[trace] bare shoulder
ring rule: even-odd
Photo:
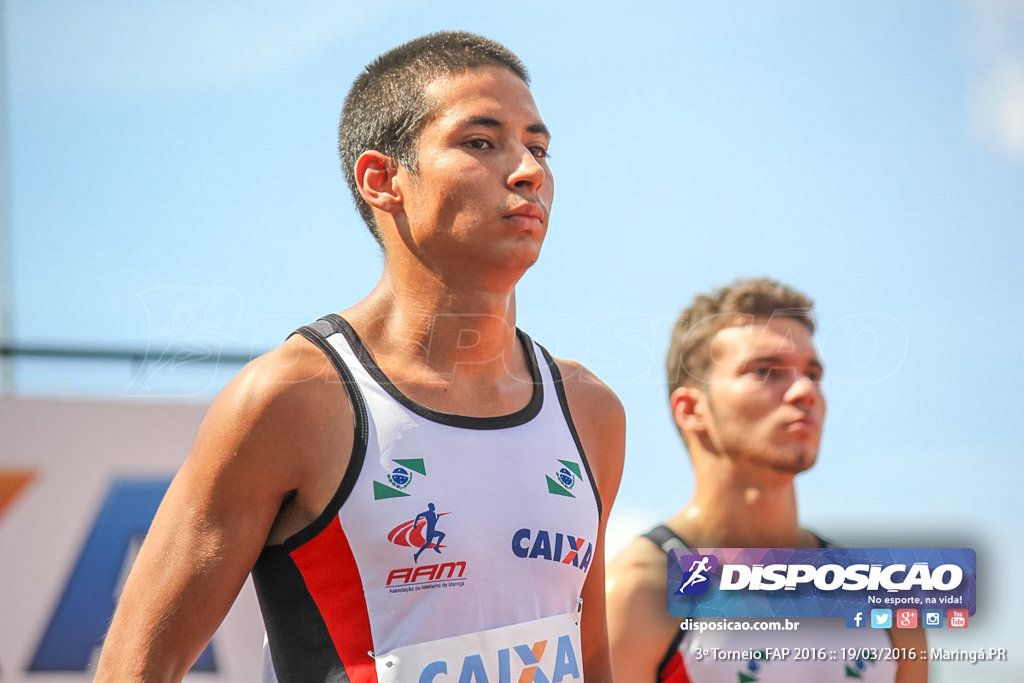
[[[213,436],[243,439],[245,446],[258,446],[261,442],[251,440],[255,435],[272,443],[289,431],[293,434],[318,423],[323,419],[325,398],[343,399],[341,383],[325,355],[304,339],[293,337],[280,346],[247,364],[215,399],[204,421],[200,436],[204,435],[202,429],[212,428]]]
[[[617,395],[595,375],[582,365],[574,361],[555,359],[562,379],[569,410],[585,451],[598,479],[603,498],[613,498],[621,478],[624,457],[626,421],[624,409]]]
[[[341,384],[329,360],[320,350],[300,336],[292,336],[284,343],[247,364],[218,397],[214,405],[240,411],[241,415],[261,415],[269,410],[295,411],[294,417],[299,417],[306,403],[314,402],[327,386]]]
[[[280,543],[315,520],[330,500],[345,473],[354,425],[344,388],[338,379],[332,379],[333,366],[314,346],[296,337],[246,366],[215,399],[201,425],[192,448],[165,495],[124,588],[98,666],[96,681],[156,680],[156,672],[179,681],[219,625],[265,546]]]
[[[596,413],[605,419],[612,419],[623,427],[625,423],[625,417],[621,402],[613,390],[582,364],[571,360],[555,359],[561,375],[571,409],[578,408],[582,416],[591,413]]]
[[[641,612],[635,616],[637,621],[658,622],[662,625],[678,625],[678,620],[669,616],[667,610],[667,555],[646,538],[636,538],[608,563],[607,578],[607,589],[610,607],[614,599],[627,613]],[[649,613],[643,613],[645,607]]]
[[[281,507],[267,543],[279,542],[317,517],[333,494],[344,473],[353,439],[353,417],[351,403],[333,365],[321,351],[301,337],[294,336],[275,349],[249,363],[215,399],[201,426],[189,459],[206,472],[236,472],[254,494],[259,491],[268,500],[278,499]]]
[[[646,539],[638,537],[625,547],[608,565],[606,584],[609,639],[617,680],[656,681],[658,668],[679,629],[680,620],[669,615],[667,609],[666,554]]]

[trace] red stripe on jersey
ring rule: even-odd
[[[660,672],[660,677],[659,679],[661,683],[692,683],[686,670],[684,661],[681,653],[676,651]]]
[[[292,552],[291,556],[302,575],[311,596],[323,617],[336,650],[351,683],[377,683],[374,660],[367,653],[373,649],[369,617],[358,568],[348,540],[339,521],[336,517],[321,533]],[[332,562],[323,562],[324,557],[332,557]]]

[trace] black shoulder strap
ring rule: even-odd
[[[351,396],[356,385],[350,371],[335,348],[326,339],[333,334],[342,331],[341,327],[333,320],[339,316],[329,315],[293,331],[290,336],[298,335],[305,338],[320,349],[324,353],[334,366],[341,379],[345,384],[354,403],[354,407],[358,409],[362,403],[362,396]]]
[[[642,536],[650,540],[667,554],[671,549],[685,549],[689,548],[688,544],[672,530],[664,525],[659,525]],[[810,532],[817,541],[820,548],[836,547],[832,543],[821,537],[814,532]]]
[[[324,317],[299,329],[292,333],[307,336],[304,331],[310,329],[318,336],[326,338],[339,330],[329,317]]]
[[[287,539],[281,545],[268,547],[264,553],[290,552],[317,535],[335,519],[339,510],[354,488],[365,460],[369,439],[369,423],[366,403],[355,379],[339,353],[326,338],[338,330],[330,315],[315,322],[298,329],[289,336],[299,335],[308,340],[322,351],[335,368],[350,401],[354,416],[352,449],[349,464],[331,501],[314,522]]]
[[[673,549],[680,550],[688,548],[687,543],[672,530],[664,525],[658,525],[642,536],[648,539],[667,554]],[[663,674],[677,651],[683,638],[686,633],[685,629],[681,628],[676,631],[665,654],[658,667],[658,681],[662,680]]]
[[[659,525],[642,536],[650,540],[667,554],[671,550],[676,549],[676,550],[689,548],[686,542],[673,531],[665,525]]]
[[[808,532],[814,537],[818,543],[818,548],[828,548],[835,547],[833,544],[812,531]]]

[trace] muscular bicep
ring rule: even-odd
[[[317,455],[332,441],[344,440],[344,419],[340,427],[311,429],[318,421],[316,397],[324,392],[313,385],[278,384],[281,376],[258,367],[243,372],[214,402],[200,428],[192,448],[164,497],[127,581],[101,656],[97,680],[179,680],[198,656],[226,614],[256,560],[281,523],[283,504],[302,496],[310,510],[294,516],[290,526],[298,527],[313,512],[321,485],[313,483],[334,473],[323,469],[324,459]]]

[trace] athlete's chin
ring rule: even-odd
[[[781,473],[798,474],[807,471],[813,467],[817,458],[817,452],[809,450],[798,450],[798,451],[782,454],[775,458],[771,464],[772,468]]]
[[[521,240],[512,245],[512,248],[508,249],[502,261],[505,268],[524,272],[534,265],[539,260],[542,243],[530,240]]]

